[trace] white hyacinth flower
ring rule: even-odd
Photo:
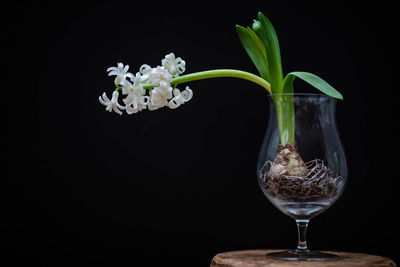
[[[149,110],[154,110],[164,106],[168,106],[168,100],[173,97],[172,96],[172,88],[169,83],[165,82],[166,81],[161,81],[159,86],[154,88],[151,92],[151,95],[150,102],[148,105]]]
[[[118,103],[118,99],[119,95],[118,91],[114,91],[112,95],[111,101],[104,92],[102,96],[99,96],[99,102],[105,106],[106,106],[106,110],[110,112],[113,111],[119,114],[120,115],[122,115],[122,112],[118,109],[126,109]]]
[[[129,94],[136,93],[134,92],[139,92],[142,94],[146,93],[145,92],[141,83],[141,75],[139,71],[138,73],[130,79],[133,81],[133,84],[127,80],[123,81],[121,85],[122,85],[122,92],[124,95]]]
[[[184,89],[181,93],[183,96],[185,100],[185,102],[186,102],[192,99],[193,95],[193,91],[188,87],[190,86],[186,86],[185,91]]]
[[[124,66],[122,63],[118,63],[117,66],[118,67],[110,67],[107,69],[108,73],[109,71],[108,76],[112,76],[115,75],[116,77],[114,82],[116,86],[117,85],[122,84],[126,79],[128,76],[131,80],[134,78],[133,74],[128,72],[129,68],[129,65]]]
[[[122,93],[124,94],[128,94],[128,96],[122,101],[125,103],[125,107],[128,114],[136,113],[146,108],[148,103],[149,103],[149,97],[145,95],[145,91],[140,83],[141,78],[141,74],[138,72],[135,77],[134,79],[134,83],[133,84],[126,80],[123,84]]]
[[[127,113],[130,114],[136,113],[141,110],[146,109],[150,99],[149,96],[140,95],[136,94],[130,94],[122,101],[124,102],[126,106],[125,107]]]
[[[144,109],[154,110],[168,105],[172,109],[176,108],[188,101],[192,98],[193,94],[192,90],[188,87],[182,91],[176,88],[174,90],[171,85],[173,78],[178,76],[185,71],[186,63],[180,57],[176,58],[174,53],[170,53],[161,60],[162,66],[158,66],[154,68],[144,63],[140,68],[139,72],[134,75],[128,72],[129,66],[125,66],[121,63],[117,63],[117,67],[108,67],[108,76],[116,76],[114,82],[117,88],[113,93],[111,101],[104,92],[99,98],[100,103],[104,105],[109,112],[113,111],[121,115],[121,110],[125,110],[129,114],[136,113]],[[127,97],[123,101],[125,106],[118,104],[119,90]],[[143,86],[154,88],[149,90],[149,96]]]
[[[146,74],[152,70],[151,66],[147,65],[148,64],[143,64],[140,68],[140,70],[139,68],[141,74],[144,75]]]
[[[174,89],[173,94],[174,94],[174,98],[173,98],[169,101],[168,106],[172,109],[174,109],[178,107],[188,101],[192,98],[193,94],[192,90],[187,86],[186,89],[181,92],[179,89]]]
[[[155,67],[157,68],[152,68],[151,70],[147,68],[141,69],[141,72],[144,73],[141,79],[141,82],[145,82],[150,83],[155,86],[159,86],[162,82],[167,82],[169,85],[171,82],[173,77],[172,76],[168,71],[168,70],[163,67],[159,66]]]
[[[162,66],[168,70],[171,75],[176,76],[183,73],[185,71],[185,67],[186,65],[185,61],[180,58],[181,57],[175,58],[175,57],[174,53],[169,53],[171,54],[166,55],[164,59],[162,59]]]

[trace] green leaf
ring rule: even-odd
[[[311,73],[305,72],[292,72],[287,74],[283,83],[283,91],[287,90],[286,89],[290,90],[290,87],[293,93],[293,85],[292,85],[295,78],[296,77],[297,77],[303,80],[322,92],[327,95],[337,99],[343,100],[343,96],[334,88],[324,80],[321,78]]]
[[[243,27],[236,24],[236,31],[241,42],[247,53],[253,62],[261,76],[265,80],[269,81],[268,63],[267,64],[266,50],[264,45],[260,39],[257,35],[252,29]]]
[[[270,81],[272,92],[275,94],[281,93],[282,90],[283,76],[281,60],[280,49],[277,35],[274,28],[272,24],[265,15],[260,12],[258,14],[258,20],[261,26],[261,35],[260,37],[264,44],[265,45],[268,63]]]

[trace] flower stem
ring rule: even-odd
[[[271,94],[271,89],[270,85],[267,81],[260,77],[254,74],[247,72],[238,70],[230,69],[219,69],[215,70],[212,70],[197,72],[180,76],[173,78],[171,85],[174,85],[187,82],[211,78],[230,77],[244,79],[255,83],[263,87]],[[154,86],[147,84],[142,87],[145,89],[149,89]]]

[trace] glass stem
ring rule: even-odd
[[[308,225],[309,221],[308,219],[298,219],[296,220],[298,231],[298,243],[297,250],[303,251],[307,251],[308,250],[306,238],[307,230]]]

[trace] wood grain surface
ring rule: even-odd
[[[295,266],[302,267],[308,266],[313,267],[313,266],[328,267],[362,267],[395,267],[396,265],[392,260],[381,256],[359,253],[331,251],[321,251],[328,253],[335,254],[340,256],[339,260],[320,262],[298,261],[286,261],[270,259],[264,255],[271,252],[276,252],[284,250],[270,249],[272,250],[250,250],[226,252],[218,254],[213,258],[210,267],[262,267],[291,267]]]

